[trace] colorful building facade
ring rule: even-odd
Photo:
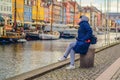
[[[5,21],[4,22],[3,24],[6,25],[10,24],[9,23],[8,19],[9,21],[12,15],[12,0],[0,0],[0,22]],[[0,23],[0,24],[1,24],[2,23]]]
[[[68,2],[72,5],[72,11],[69,13],[73,14],[71,15],[73,18],[72,23],[74,23],[73,27],[74,26],[77,25],[79,20],[78,21],[79,17],[79,7],[78,3],[74,1],[72,1]]]
[[[32,8],[31,5],[32,7],[31,0],[24,0],[24,22],[32,22]]]
[[[77,25],[78,24],[79,14],[78,4],[76,2],[72,1],[66,1],[63,3],[65,7],[65,14],[66,14],[65,18],[66,24],[69,24],[71,26]],[[74,23],[74,24],[73,25],[73,23]]]
[[[16,19],[16,21],[18,25],[19,26],[23,25],[21,24],[24,23],[24,0],[12,0],[12,21],[13,23]],[[15,17],[15,15],[16,15],[16,16]]]
[[[50,15],[49,10],[49,6],[45,6],[47,7],[44,7],[44,11],[45,15],[44,13],[44,19],[45,23],[49,23],[50,22],[49,19],[49,15],[50,17],[49,13]]]
[[[24,0],[24,27],[27,27],[31,25],[29,23],[33,22],[32,21],[32,0]]]
[[[45,18],[44,14],[45,15],[44,11],[44,7],[42,5],[42,1],[40,0],[33,0],[32,5],[33,3],[32,10],[32,18],[33,22],[39,22],[44,21],[44,16]]]
[[[30,25],[28,24],[32,22],[32,0],[12,0],[12,22],[14,23],[16,19],[16,22],[17,26],[22,26],[26,27]],[[15,15],[16,15],[16,16],[15,17]]]
[[[53,22],[56,23],[60,24],[62,20],[61,19],[61,15],[62,7],[60,2],[55,1],[54,3],[53,10]]]
[[[61,19],[62,15],[62,3],[57,1],[58,0],[53,0],[53,2],[51,1],[46,2],[43,0],[44,11],[45,15],[45,22],[49,22],[50,24],[50,22],[57,23],[57,24],[62,23],[62,17]]]
[[[89,18],[89,22],[92,28],[95,29],[97,27],[101,27],[102,25],[102,12],[97,9],[96,7],[92,6],[85,6],[87,7],[82,7],[82,12],[81,10],[80,15],[85,15]]]

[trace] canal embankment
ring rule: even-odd
[[[79,80],[83,79],[81,80],[89,79],[93,80],[95,79],[111,65],[116,59],[120,57],[119,50],[120,45],[118,41],[117,43],[110,44],[102,47],[98,49],[96,49],[95,60],[95,66],[93,68],[85,69],[79,68],[80,64],[79,63],[79,56],[76,57],[76,67],[77,67],[76,69],[71,71],[71,70],[69,71],[64,68],[68,65],[69,61],[69,59],[65,61],[61,62],[59,62],[49,65],[45,67],[34,70],[20,75],[18,75],[14,77],[7,79],[10,80],[22,80],[26,79],[45,80],[49,79],[54,80]]]

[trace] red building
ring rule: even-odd
[[[67,1],[65,2],[64,3],[65,7],[66,19],[66,24],[70,24],[73,25],[73,22],[75,26],[78,22],[79,16],[79,11],[77,2],[71,1]]]

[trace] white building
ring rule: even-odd
[[[5,25],[9,24],[7,22],[10,18],[12,14],[12,0],[0,0],[0,18],[3,18],[5,21]]]

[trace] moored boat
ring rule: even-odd
[[[21,33],[11,32],[6,32],[6,35],[2,36],[0,36],[0,42],[1,44],[6,43],[17,43],[19,39],[20,39],[24,38],[19,34]]]
[[[57,31],[53,31],[51,32],[46,32],[39,34],[39,38],[42,40],[55,40],[60,38],[60,33]]]
[[[17,42],[22,43],[26,42],[28,40],[24,39],[18,39]]]
[[[26,33],[25,39],[29,40],[27,41],[35,40],[39,40],[40,38],[39,37],[39,33],[37,32],[28,32],[30,33]]]
[[[77,29],[67,29],[62,32],[60,37],[63,38],[69,39],[70,38],[75,38],[77,35]]]

